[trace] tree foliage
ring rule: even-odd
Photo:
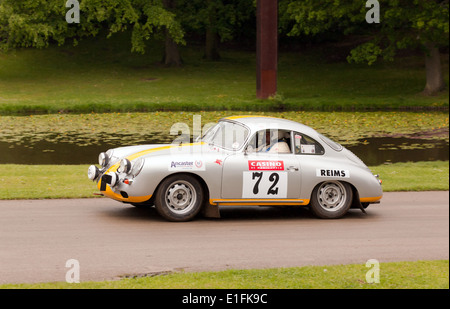
[[[431,42],[440,46],[448,46],[449,26],[448,1],[422,0],[380,0],[380,24],[368,24],[365,19],[368,9],[365,5],[365,1],[357,0],[301,0],[289,1],[285,0],[283,16],[294,24],[287,31],[290,36],[314,35],[328,31],[340,31],[346,34],[358,34],[366,36],[366,42],[353,49],[348,60],[353,62],[373,64],[377,59],[393,60],[397,50],[409,48],[423,47],[426,43]]]
[[[74,35],[73,31],[69,28],[65,18],[65,5],[60,1],[53,0],[49,1],[43,0],[37,0],[33,1],[25,0],[2,0],[0,3],[0,45],[3,49],[19,47],[35,47],[40,48],[47,47],[51,40],[61,44],[65,41],[66,37]]]
[[[291,22],[291,28],[289,32],[290,36],[313,35],[337,29],[345,34],[358,34],[365,37],[365,41],[352,50],[347,58],[349,62],[372,64],[381,58],[392,61],[398,50],[409,48],[422,49],[426,55],[425,59],[426,69],[426,85],[423,94],[432,95],[445,88],[440,60],[439,47],[448,47],[449,33],[449,5],[448,0],[379,0],[380,18],[380,23],[368,23],[366,19],[367,9],[365,1],[357,0],[282,0],[284,10],[282,16]]]
[[[254,1],[250,0],[177,0],[178,6],[177,15],[182,24],[184,29],[189,33],[199,35],[205,37],[205,58],[216,61],[219,57],[218,52],[218,42],[225,42],[233,39],[235,35],[241,28],[246,21],[255,15],[255,6]]]
[[[222,41],[226,41],[232,39],[234,34],[242,25],[243,21],[247,20],[252,14],[254,15],[255,6],[253,1],[249,0],[242,1],[236,0],[178,0],[179,12],[179,17],[182,22],[184,28],[192,32],[204,33],[209,28],[219,35]]]
[[[184,43],[184,32],[174,13],[165,9],[161,0],[124,0],[120,1],[110,0],[80,0],[80,24],[67,24],[65,17],[67,10],[64,0],[1,0],[0,5],[0,44],[3,49],[22,47],[32,47],[41,48],[46,47],[54,41],[60,45],[71,39],[75,42],[85,36],[96,36],[101,29],[107,28],[110,34],[130,29],[132,33],[132,51],[144,53],[145,49],[145,42],[153,36],[160,34],[162,30],[167,30],[174,41],[178,43]]]

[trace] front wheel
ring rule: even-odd
[[[339,218],[346,214],[352,203],[353,192],[349,184],[337,181],[328,181],[317,185],[313,191],[311,201],[311,209],[316,216],[320,218],[331,219]]]
[[[170,221],[175,221],[179,222],[192,220],[197,215],[201,208],[203,201],[203,192],[202,187],[198,181],[193,176],[181,174],[173,175],[165,179],[161,184],[156,194],[155,203],[156,210],[161,216]]]

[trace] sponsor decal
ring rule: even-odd
[[[350,173],[349,170],[333,169],[316,169],[316,176],[319,177],[335,177],[348,178],[350,177]]]
[[[169,167],[169,171],[188,170],[205,170],[203,162],[200,160],[194,160],[196,161],[190,160],[181,160],[179,161],[171,161]]]
[[[283,161],[265,160],[249,160],[248,162],[248,166],[249,170],[284,170],[284,163]]]
[[[193,161],[183,161],[179,162],[175,161],[172,161],[170,166],[171,168],[175,168],[182,167],[182,168],[187,167],[192,167],[193,165]]]
[[[217,160],[213,163],[219,164],[217,165],[222,165],[222,160],[218,159],[215,159]]]
[[[316,153],[315,152],[315,145],[301,145],[301,153],[312,154]]]

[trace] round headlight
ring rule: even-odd
[[[119,174],[120,173],[124,173],[128,174],[131,170],[131,162],[127,159],[125,158],[120,161],[120,165],[118,169]]]
[[[138,175],[142,169],[144,164],[144,159],[140,158],[134,162],[131,171],[131,173],[134,177]]]
[[[103,152],[99,154],[99,159],[98,157],[99,164],[103,167],[107,166],[107,165],[109,162],[109,158],[107,154]]]
[[[99,173],[99,169],[94,165],[91,165],[88,169],[88,177],[90,180],[94,180],[98,177]]]

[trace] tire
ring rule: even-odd
[[[311,199],[311,210],[317,217],[325,219],[336,219],[341,217],[347,213],[352,203],[353,193],[349,184],[337,181],[328,181],[318,184],[313,191]]]
[[[165,179],[160,185],[157,191],[155,201],[155,207],[157,211],[161,216],[170,221],[180,222],[192,220],[199,212],[203,203],[203,192],[202,187],[198,181],[192,176],[184,174],[175,174]]]

